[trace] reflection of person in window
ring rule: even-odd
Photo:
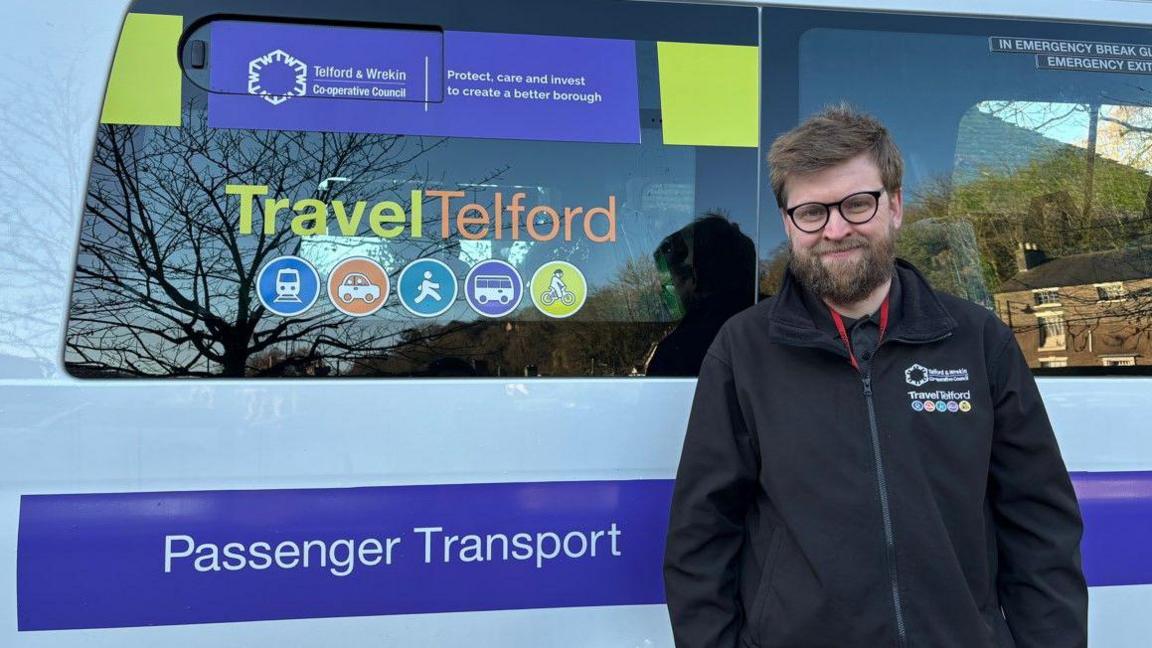
[[[733,223],[722,215],[710,213],[665,238],[654,253],[658,268],[665,271],[675,297],[684,312],[683,318],[669,334],[658,343],[647,365],[646,374],[654,376],[696,376],[706,352],[717,332],[728,318],[754,303],[756,260],[754,243]]]

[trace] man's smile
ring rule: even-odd
[[[859,242],[853,244],[820,246],[814,252],[823,259],[832,260],[842,260],[858,256],[858,253],[867,247],[867,243],[863,242]]]
[[[850,249],[826,252],[822,254],[823,258],[836,260],[845,259],[855,255],[861,248],[857,247],[849,248]]]

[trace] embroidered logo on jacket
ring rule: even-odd
[[[928,368],[918,364],[914,364],[905,370],[905,379],[908,384],[919,387],[931,382],[960,382],[969,380],[968,370],[963,368],[959,369],[949,369],[945,370]]]
[[[917,412],[941,413],[946,414],[967,413],[973,410],[970,390],[961,391],[949,390],[938,390],[929,392],[915,391],[908,391],[912,409]]]

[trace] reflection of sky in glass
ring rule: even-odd
[[[1074,145],[1082,148],[1086,147],[1091,119],[1087,105],[1057,102],[1025,101],[988,101],[977,104],[976,109],[1014,125],[1066,144]]]
[[[380,263],[387,273],[395,273],[399,271],[398,263],[394,253],[390,248],[390,241],[373,237],[315,236],[302,239],[298,256],[310,261],[322,278],[327,276],[340,261],[353,257],[366,257]]]
[[[1088,147],[1092,108],[1089,104],[1077,103],[1030,101],[988,101],[977,104],[976,109],[985,114],[994,116],[1012,125],[1029,130],[1055,141],[1085,149]],[[1152,172],[1150,153],[1152,149],[1152,134],[1146,131],[1152,126],[1152,109],[1142,106],[1102,104],[1098,108],[1096,151],[1102,157],[1148,172]]]
[[[458,257],[466,266],[471,266],[488,259],[493,258],[492,250],[493,246],[493,242],[488,240],[468,241],[459,241],[459,252]],[[531,245],[530,243],[518,242],[524,247]]]

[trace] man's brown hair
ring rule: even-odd
[[[826,108],[790,131],[781,135],[773,142],[768,155],[771,172],[770,181],[779,207],[786,207],[785,182],[791,176],[816,172],[838,165],[866,152],[878,166],[884,189],[891,195],[902,187],[903,162],[901,154],[885,127],[874,117],[857,111],[845,103]]]

